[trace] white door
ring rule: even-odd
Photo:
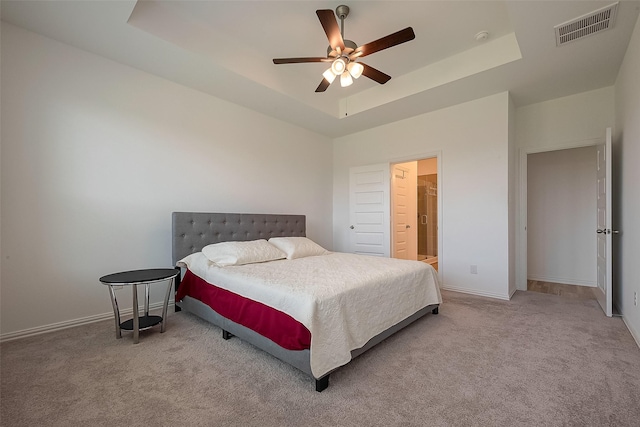
[[[417,161],[393,165],[391,177],[392,201],[392,253],[394,258],[417,260]]]
[[[605,143],[597,146],[597,263],[597,285],[596,292],[597,298],[603,310],[608,317],[612,317],[612,198],[612,187],[611,178],[612,174],[611,141],[611,128],[607,128]]]
[[[390,199],[389,194],[390,184],[389,179],[390,171],[389,164],[379,164],[350,168],[350,245],[352,253],[390,257]]]

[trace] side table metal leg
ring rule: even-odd
[[[167,315],[168,303],[171,291],[172,288],[175,280],[174,276],[169,282],[163,305],[162,317],[161,328],[161,333],[165,332],[166,326]]]
[[[115,324],[116,338],[118,339],[122,337],[121,333],[119,309],[116,296],[113,288],[110,284],[108,287],[114,313]]]
[[[144,315],[148,317],[149,315],[149,285],[147,282],[145,285],[145,291],[144,310]]]
[[[133,291],[133,339],[135,345],[139,342],[139,319],[137,289],[137,285],[133,283],[132,287]]]

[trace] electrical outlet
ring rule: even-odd
[[[477,269],[477,265],[470,265],[470,273],[472,274],[476,274],[478,273]]]
[[[634,291],[634,306],[638,306],[638,292],[636,291]]]

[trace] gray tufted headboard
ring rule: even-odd
[[[305,215],[254,214],[172,212],[172,260],[173,266],[181,259],[192,253],[200,251],[205,245],[227,241],[244,241],[262,239],[268,239],[272,237],[295,236],[306,237],[306,220]]]

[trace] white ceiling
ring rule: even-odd
[[[609,1],[308,1],[145,1],[125,0],[95,1],[1,1],[2,20],[69,44],[331,137],[337,137],[499,92],[510,90],[516,107],[614,84],[640,9],[640,1],[621,1],[614,28],[559,47],[555,46],[554,26],[613,3]],[[314,92],[327,65],[323,63],[273,65],[271,58],[325,56],[328,42],[315,13],[315,9],[333,9],[344,2],[352,11],[345,21],[345,37],[361,45],[410,26],[415,30],[416,40],[368,56],[361,60],[393,77],[386,85],[380,85],[363,76],[347,88],[341,88],[337,80],[324,94]],[[480,31],[488,31],[491,37],[478,43],[474,36]]]

